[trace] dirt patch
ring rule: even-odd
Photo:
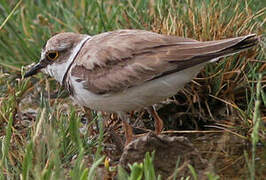
[[[199,176],[206,166],[206,161],[202,159],[198,151],[193,145],[187,138],[182,136],[178,137],[172,137],[165,135],[157,135],[153,133],[148,133],[148,134],[133,141],[124,148],[124,151],[120,159],[120,165],[129,171],[128,164],[132,164],[135,162],[142,162],[145,156],[146,152],[151,152],[155,151],[154,163],[155,171],[158,174],[162,175],[163,179],[167,178],[173,174],[177,163],[180,157],[179,166],[178,177],[188,176],[190,172],[187,167],[188,164],[191,164],[196,170],[199,174]]]

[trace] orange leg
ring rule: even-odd
[[[161,133],[163,129],[164,124],[163,123],[162,119],[161,119],[153,106],[149,106],[148,109],[148,111],[154,119],[155,121],[155,132],[157,135]]]
[[[119,116],[122,121],[123,126],[125,134],[126,139],[125,146],[129,144],[133,139],[133,130],[132,128],[127,121],[128,119],[128,118],[125,114],[119,113]]]
[[[125,132],[126,139],[125,146],[129,144],[133,139],[133,132],[132,128],[126,121],[122,121],[124,130]]]

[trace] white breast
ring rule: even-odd
[[[70,84],[72,84],[75,93],[74,98],[80,106],[85,106],[95,110],[100,110],[108,112],[126,112],[152,105],[161,101],[168,97],[175,95],[179,89],[183,88],[185,84],[195,77],[196,75],[205,64],[201,64],[194,67],[183,70],[151,81],[147,82],[142,85],[128,89],[118,93],[112,94],[98,95],[88,91],[83,88],[82,82],[77,82],[75,77],[70,77]]]

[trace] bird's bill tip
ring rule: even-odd
[[[24,78],[26,78],[34,75],[38,73],[44,66],[42,64],[38,63],[39,64],[34,65],[30,70],[25,73]]]

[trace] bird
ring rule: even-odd
[[[126,145],[132,140],[132,129],[128,122],[130,120],[126,113],[143,108],[146,108],[153,117],[155,121],[155,130],[156,134],[160,134],[163,129],[163,122],[155,110],[154,105],[165,99],[174,95],[196,76],[206,64],[217,61],[221,58],[234,54],[252,47],[258,44],[259,38],[256,34],[251,34],[238,37],[209,41],[199,41],[194,39],[161,34],[144,30],[138,30],[122,29],[101,33],[93,36],[71,32],[65,32],[59,33],[53,36],[47,41],[42,49],[39,62],[27,71],[23,77],[26,78],[34,75],[41,71],[51,76],[63,86],[69,93],[75,102],[81,106],[100,111],[116,113],[122,120],[126,136]]]

